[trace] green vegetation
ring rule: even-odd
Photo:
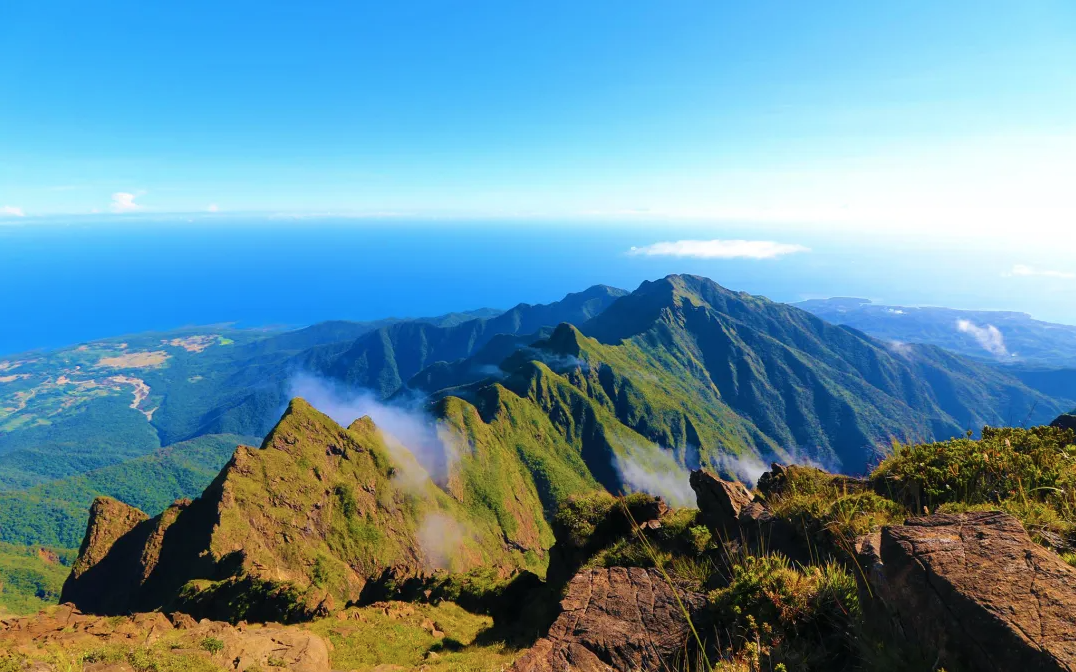
[[[0,542],[0,613],[28,614],[34,613],[58,600],[63,582],[66,578],[77,552],[71,549],[25,547]]]
[[[1065,553],[1076,551],[1076,431],[1051,427],[1037,427],[1030,429],[985,429],[981,440],[964,438],[929,444],[896,446],[893,454],[880,464],[871,477],[878,488],[917,511],[959,512],[974,509],[997,509],[1005,511],[1020,519],[1036,541]]]
[[[40,545],[73,548],[79,545],[85,532],[89,506],[97,496],[110,496],[153,515],[158,514],[177,499],[197,497],[230,458],[237,445],[257,443],[254,438],[231,435],[211,435],[174,445],[149,455],[20,491],[0,492],[0,541],[26,545]]]
[[[898,445],[866,481],[834,475],[812,467],[792,466],[761,484],[757,494],[777,520],[793,533],[793,543],[809,551],[810,560],[798,564],[767,545],[725,540],[698,524],[696,510],[674,510],[661,517],[659,526],[638,526],[635,522],[651,520],[660,508],[651,497],[638,494],[617,498],[604,493],[569,498],[553,519],[558,542],[551,552],[550,581],[566,581],[582,566],[657,566],[674,586],[700,591],[708,595],[708,608],[692,619],[704,648],[685,667],[700,670],[884,670],[931,669],[931,661],[911,660],[887,633],[868,628],[857,582],[862,573],[855,547],[856,539],[924,513],[1000,509],[1018,516],[1034,539],[1074,563],[1073,491],[1076,484],[1076,431],[1038,426],[1029,430],[984,428],[982,439],[960,438],[938,443]]]
[[[727,640],[718,652],[719,659],[745,665],[750,669],[775,669],[781,665],[793,670],[824,670],[847,669],[856,664],[856,641],[850,634],[860,627],[860,608],[856,580],[847,568],[833,561],[821,565],[795,566],[781,555],[745,556],[730,566],[724,586],[711,592],[709,598],[714,620],[724,626]],[[763,660],[774,667],[763,666]]]
[[[224,646],[224,642],[218,638],[210,637],[205,637],[199,644],[200,648],[212,654],[216,654],[223,650]]]
[[[21,672],[29,664],[36,661],[50,665],[49,669],[59,672],[80,672],[90,665],[119,666],[115,669],[129,669],[135,672],[223,672],[224,668],[197,654],[177,651],[162,643],[147,647],[131,645],[113,644],[82,651],[53,647],[39,651],[36,656],[18,652],[0,650],[0,672]]]
[[[357,609],[346,610],[344,619],[326,619],[313,622],[308,627],[332,644],[331,661],[333,668],[367,672],[381,665],[398,665],[409,668],[422,667],[431,671],[468,670],[502,670],[509,666],[517,653],[514,649],[499,641],[481,641],[479,636],[491,629],[493,624],[491,617],[473,614],[447,601],[436,605],[415,603],[383,602]]]

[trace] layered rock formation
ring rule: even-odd
[[[570,669],[580,672],[641,671],[677,668],[676,661],[683,661],[691,633],[683,608],[695,617],[705,601],[701,594],[686,592],[677,593],[656,569],[618,568],[584,569],[572,579],[561,605],[562,611],[547,634],[517,660],[512,669],[516,672],[559,672]]]
[[[946,667],[996,672],[1022,670],[1076,671],[1076,569],[1032,541],[1018,520],[999,511],[958,515],[938,515],[909,519],[905,525],[884,528],[876,544],[867,544],[870,567],[870,583],[897,631],[908,643]]]

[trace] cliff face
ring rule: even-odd
[[[64,587],[62,600],[93,613],[120,613],[169,607],[218,618],[258,620],[303,618],[359,599],[368,581],[425,576],[439,570],[463,572],[479,566],[498,566],[507,572],[542,554],[550,542],[539,531],[546,528],[536,494],[517,493],[516,502],[499,502],[505,523],[468,498],[451,494],[474,492],[467,475],[475,472],[472,454],[461,455],[461,466],[443,488],[435,484],[412,457],[364,417],[345,429],[297,398],[260,448],[239,446],[227,466],[197,501],[179,501],[155,519],[110,499],[96,501],[76,569]]]

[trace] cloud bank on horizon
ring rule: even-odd
[[[1076,279],[1076,272],[1046,269],[1042,269],[1027,265],[1021,264],[1017,264],[1009,271],[1003,274],[1006,277],[1042,277],[1071,280]]]
[[[774,259],[791,254],[809,252],[809,248],[796,244],[789,244],[770,241],[728,240],[713,239],[715,240],[684,240],[660,242],[641,247],[633,247],[628,251],[631,256],[665,256],[707,259]]]

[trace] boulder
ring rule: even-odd
[[[701,520],[714,531],[729,536],[735,536],[741,512],[751,504],[753,497],[744,485],[738,482],[726,481],[705,470],[700,469],[691,472],[689,482],[695,492]]]
[[[909,519],[905,525],[885,528],[877,542],[864,545],[864,555],[876,555],[868,574],[874,593],[884,604],[883,614],[918,654],[938,661],[938,666],[994,672],[1043,670],[1071,672],[1076,669],[1076,569],[1063,562],[1059,556],[1033,543],[1019,521],[1006,513],[989,512],[955,515],[937,515]]]
[[[512,669],[516,672],[561,672],[568,669],[579,672],[633,671],[675,669],[677,660],[682,657],[691,636],[689,623],[680,607],[681,602],[694,619],[706,601],[701,594],[674,590],[657,570],[637,568],[594,568],[581,571],[570,582],[559,615],[546,636],[518,658]]]
[[[780,552],[796,562],[805,563],[810,561],[810,552],[803,543],[796,529],[788,522],[778,518],[762,503],[754,500],[750,492],[741,483],[726,481],[704,470],[691,472],[690,483],[695,491],[702,521],[724,541],[741,543],[752,552]],[[774,464],[775,471],[782,479],[787,469]]]

